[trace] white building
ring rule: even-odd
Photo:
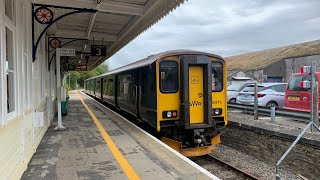
[[[65,0],[0,0],[0,94],[0,179],[19,179],[27,167],[29,161],[36,150],[42,138],[54,117],[56,106],[57,73],[53,56],[54,48],[49,46],[49,37],[60,37],[62,45],[67,42],[63,40],[64,37],[78,40],[68,44],[64,47],[76,49],[76,57],[62,64],[62,73],[71,70],[84,68],[89,70],[95,67],[120,49],[183,2],[182,0],[139,1],[139,4],[132,4],[130,0],[117,1]],[[94,44],[93,38],[99,39],[106,48],[106,54],[99,57],[90,55],[90,45]],[[68,16],[66,20],[62,18],[45,31],[45,27],[62,15],[72,11],[84,11],[83,7],[87,9],[87,13],[76,13]],[[112,26],[110,21],[116,21],[118,26]],[[38,48],[34,47],[39,37]],[[39,38],[41,33],[44,32],[43,36]],[[50,63],[50,71],[48,69]]]
[[[54,98],[49,99],[48,93],[52,93],[52,97],[55,97],[55,81],[52,81],[51,89],[49,89],[49,73],[54,79],[55,75],[52,70],[48,72],[46,67],[48,66],[46,59],[45,48],[45,38],[42,38],[37,54],[37,59],[33,64],[32,57],[31,14],[32,9],[30,1],[18,0],[0,0],[1,15],[0,16],[0,55],[0,65],[1,69],[0,78],[0,82],[1,86],[0,91],[0,99],[1,103],[0,112],[0,169],[1,179],[7,179],[11,178],[16,179],[20,176],[27,167],[28,163],[40,142],[50,123],[53,118],[53,111],[48,108],[50,103],[53,108]],[[35,114],[39,112],[44,115],[39,119],[44,120],[40,123],[35,121]]]

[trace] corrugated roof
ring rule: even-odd
[[[283,59],[294,57],[300,57],[304,56],[320,54],[320,40],[314,40],[316,41],[311,41],[303,43],[292,45],[276,48],[259,51],[240,55],[233,56],[225,58],[227,64],[228,70],[235,70],[250,71],[262,69],[270,65]]]

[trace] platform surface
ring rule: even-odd
[[[70,100],[68,104],[68,115],[63,118],[63,125],[68,129],[64,131],[53,131],[56,122],[49,128],[36,152],[30,162],[26,171],[23,175],[22,179],[65,179],[69,180],[74,179],[131,179],[132,172],[128,172],[128,168],[124,168],[124,162],[116,159],[120,159],[110,148],[110,142],[106,142],[104,137],[81,101],[80,96],[101,124],[128,164],[140,179],[212,179],[213,175],[196,166],[189,163],[128,122],[116,114],[93,100],[86,95],[80,93],[76,94],[74,91],[70,93]]]

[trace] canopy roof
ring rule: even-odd
[[[88,12],[76,13],[62,18],[50,26],[50,28],[45,32],[51,37],[58,37],[62,44],[69,43],[62,47],[65,48],[76,49],[76,57],[69,57],[68,64],[75,65],[83,64],[87,65],[87,70],[92,69],[113,55],[140,34],[157,22],[182,3],[185,1],[183,0],[33,0],[35,8],[42,7],[47,7],[52,11],[55,18],[62,16],[75,10],[69,8],[88,9],[96,10],[96,12]],[[91,56],[91,45],[106,45],[106,55],[101,57]],[[76,41],[69,42],[71,38],[80,39]]]

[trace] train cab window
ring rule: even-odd
[[[212,62],[212,91],[215,92],[219,92],[223,90],[223,64],[219,62]]]
[[[178,63],[175,61],[174,61],[165,60],[160,62],[160,69],[159,67],[160,73],[160,91],[163,93],[174,93],[178,91]]]

